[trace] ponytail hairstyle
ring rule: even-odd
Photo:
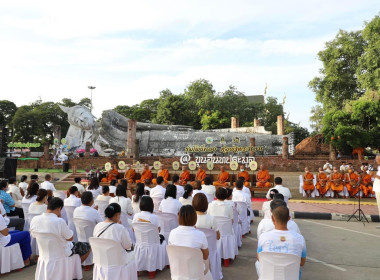
[[[279,193],[277,189],[271,189],[270,192],[270,198],[273,199],[275,194],[278,194]]]
[[[105,216],[110,219],[114,217],[116,213],[121,213],[121,208],[119,204],[117,203],[112,203],[110,204],[109,204],[105,210]]]
[[[186,199],[189,197],[193,190],[193,189],[192,185],[188,184],[186,185],[185,185],[184,189],[185,191],[183,195],[183,198]]]
[[[144,183],[137,183],[136,187],[136,191],[134,196],[133,201],[134,202],[136,203],[140,201],[140,197],[142,197],[145,193],[145,187]]]

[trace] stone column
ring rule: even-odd
[[[127,158],[135,158],[136,156],[136,120],[130,120],[132,119],[128,120],[128,125],[127,144]]]
[[[255,145],[255,139],[256,138],[252,137],[250,139],[250,147],[254,147]],[[255,154],[255,152],[254,151],[250,151],[249,155],[252,156],[256,155]]]
[[[91,142],[87,141],[85,147],[85,157],[89,157],[90,156]]]
[[[336,151],[331,142],[329,145],[330,154],[329,152],[329,159],[332,160],[336,160]]]
[[[46,142],[44,144],[44,156],[45,160],[48,160],[49,158],[49,144],[50,143]]]
[[[289,154],[288,149],[288,137],[283,137],[282,140],[283,140],[282,147],[282,158],[284,159],[288,159]]]
[[[261,125],[260,120],[256,119],[254,119],[254,127],[262,126]]]
[[[280,135],[284,135],[284,124],[283,115],[278,115],[277,118],[277,134]]]
[[[239,128],[239,119],[236,117],[231,117],[231,128]]]

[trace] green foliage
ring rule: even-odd
[[[287,120],[286,119],[284,123],[285,127],[285,133],[288,134],[293,133],[294,135],[294,144],[296,145],[302,141],[304,139],[310,136],[310,135],[309,131],[305,128],[300,126],[300,125],[293,123]]]
[[[125,105],[120,105],[114,108],[115,111],[120,114],[130,119],[134,119],[138,121],[145,122],[152,122],[156,116],[157,113],[158,99],[147,99],[149,100],[145,100],[138,105],[129,106]]]

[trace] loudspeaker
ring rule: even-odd
[[[1,128],[0,126],[0,157],[4,157],[6,156],[7,148],[7,129],[5,127]]]
[[[0,178],[5,178],[7,179],[11,177],[16,177],[17,165],[17,159],[15,158],[0,158]]]

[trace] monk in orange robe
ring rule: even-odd
[[[303,176],[303,189],[305,192],[307,196],[307,197],[311,197],[311,193],[314,191],[315,187],[313,182],[314,178],[314,175],[311,173],[310,172],[308,167],[306,167],[305,170],[305,172]]]
[[[214,182],[214,186],[229,186],[229,183],[227,182],[229,178],[229,173],[223,169],[225,168],[223,167],[220,168],[221,171],[218,176],[218,180]]]
[[[243,180],[244,182],[244,186],[248,187],[250,186],[249,179],[249,174],[247,170],[246,172],[244,165],[240,165],[240,170],[237,175],[238,180]],[[234,182],[233,185],[236,186],[236,182]]]
[[[141,175],[141,176],[140,180],[136,180],[136,183],[144,183],[146,179],[147,180],[152,180],[153,176],[148,164],[145,164],[144,167],[144,169]]]
[[[354,197],[359,191],[359,186],[358,181],[359,183],[359,178],[358,174],[355,173],[351,167],[349,168],[348,169],[348,173],[345,174],[345,184],[348,192],[351,197]],[[348,197],[349,196],[345,197],[348,198]]]
[[[165,185],[166,184],[168,183],[169,173],[168,169],[165,169],[165,165],[163,164],[161,164],[160,169],[157,174],[157,177],[161,177],[160,176],[164,178]],[[153,184],[157,184],[157,183],[156,179],[153,179]]]
[[[191,184],[194,188],[195,187],[197,183],[195,182],[199,181],[202,185],[203,184],[205,183],[203,181],[206,176],[207,175],[205,170],[203,170],[202,165],[199,165],[198,170],[196,174],[195,181],[192,181]]]
[[[117,180],[117,177],[119,174],[117,167],[117,165],[115,164],[113,164],[113,169],[108,172],[107,177],[102,178],[101,182],[110,182],[112,180]]]
[[[128,183],[131,184],[133,183],[136,175],[136,173],[135,169],[131,168],[131,165],[129,164],[127,164],[126,168],[125,177],[123,178],[127,179]]]
[[[319,193],[321,197],[325,196],[325,195],[329,189],[327,184],[328,176],[323,172],[323,168],[319,168],[319,172],[317,175],[317,180],[316,187],[319,192]]]
[[[269,180],[270,180],[270,175],[268,170],[266,170],[264,165],[262,163],[260,166],[260,169],[256,175],[256,186],[259,187],[271,187],[272,184],[271,184]]]
[[[336,196],[339,197],[339,193],[343,192],[344,190],[344,185],[343,183],[344,175],[343,175],[339,172],[338,171],[337,167],[335,167],[333,168],[333,172],[330,176],[329,181],[329,186]]]
[[[188,167],[184,165],[183,167],[182,165],[182,173],[180,175],[180,179],[179,184],[183,186],[187,184],[187,183],[190,179],[190,171],[186,168]]]
[[[361,181],[360,185],[365,196],[365,197],[369,197],[369,195],[373,195],[375,194],[373,191],[372,178],[371,174],[367,174],[368,166],[364,166],[363,169],[363,173],[361,177]]]

